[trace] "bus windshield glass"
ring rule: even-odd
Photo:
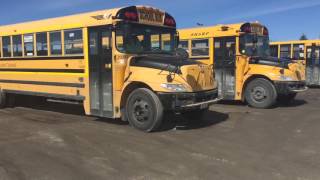
[[[249,56],[253,56],[266,57],[270,56],[269,37],[267,36],[261,36],[254,34],[247,34],[240,36],[240,52],[245,55]]]
[[[159,54],[163,53],[166,54],[170,54],[174,52],[176,45],[175,46],[176,28],[170,28],[154,26],[150,26],[146,25],[129,23],[119,23],[116,28],[116,44],[117,48],[120,52],[132,54],[143,54],[154,53]]]

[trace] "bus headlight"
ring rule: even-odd
[[[186,92],[187,90],[187,89],[184,85],[180,84],[169,84],[165,83],[160,85],[162,86],[160,87],[167,89],[171,91],[178,92]]]

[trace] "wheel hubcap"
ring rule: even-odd
[[[253,88],[251,93],[253,98],[253,99],[260,102],[266,99],[267,98],[267,94],[265,89],[262,87],[256,87],[254,88]]]
[[[144,122],[148,120],[149,118],[149,114],[150,110],[149,105],[147,102],[142,99],[137,99],[134,104],[133,107],[133,114],[136,120],[140,122]]]

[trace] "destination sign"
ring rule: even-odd
[[[256,33],[260,35],[262,35],[264,30],[264,27],[258,24],[251,24],[251,31],[252,33]]]
[[[163,25],[164,21],[164,19],[165,13],[159,10],[153,8],[139,7],[141,8],[137,8],[140,22],[142,23],[151,24],[159,25]]]

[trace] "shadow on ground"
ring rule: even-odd
[[[231,100],[222,100],[217,104],[227,105],[236,106],[240,106],[244,107],[249,106],[247,104],[241,101]]]
[[[169,113],[165,113],[166,115],[164,118],[163,126],[161,127],[160,131],[166,131],[174,129],[179,130],[188,130],[205,128],[222,122],[228,120],[228,115],[226,114],[212,111],[208,111],[201,119],[191,119],[185,118],[179,114]],[[22,96],[18,96],[15,100],[14,104],[12,104],[12,107],[21,107],[28,108],[45,111],[72,115],[85,116],[85,113],[82,105],[67,104],[54,102],[49,102],[42,98],[36,97]],[[118,119],[102,118],[94,118],[95,121],[100,122],[113,124],[121,126],[130,124],[128,122],[124,122]]]
[[[288,107],[288,108],[291,107],[297,107],[302,106],[307,104],[309,103],[305,100],[300,99],[296,99],[290,102],[277,102],[274,107],[270,108],[273,109],[275,109],[281,107],[283,108]],[[249,106],[246,103],[239,101],[225,100],[223,100],[218,103],[224,105],[237,106],[242,107]]]
[[[167,114],[164,120],[164,123],[160,131],[175,130],[185,130],[200,129],[212,126],[221,123],[225,121],[229,118],[229,115],[227,114],[222,113],[213,111],[208,111],[202,118],[196,119],[190,119],[186,118],[179,114],[175,114],[171,113]]]
[[[14,103],[9,103],[11,107],[21,107],[30,108],[38,110],[54,112],[66,114],[75,115],[85,115],[85,113],[82,105],[78,104],[70,104],[54,102],[47,102],[45,98],[28,96],[18,95],[16,95],[16,97],[14,101]]]
[[[281,102],[277,103],[275,107],[273,108],[279,108],[277,107],[286,108],[297,107],[302,106],[308,104],[308,102],[306,100],[296,99],[290,102]]]

